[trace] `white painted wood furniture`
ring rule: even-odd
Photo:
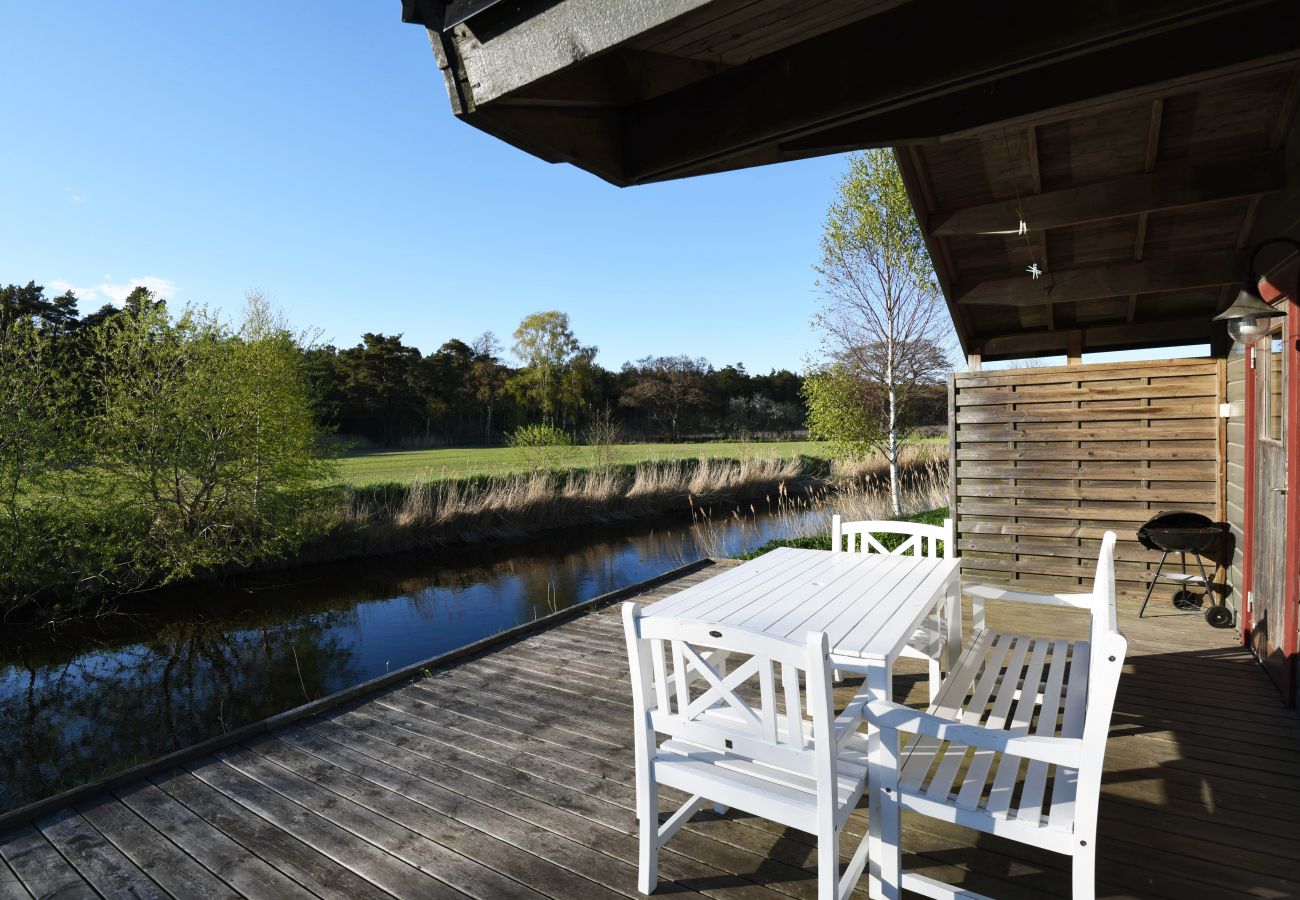
[[[864,792],[867,772],[867,740],[859,732],[860,704],[838,719],[834,716],[828,642],[825,632],[809,632],[802,642],[739,627],[667,616],[643,617],[639,605],[631,601],[622,607],[634,701],[637,810],[640,830],[639,889],[648,895],[657,885],[657,851],[699,810],[712,804],[721,810],[732,807],[817,836],[819,899],[841,900],[850,894],[865,866],[866,838],[842,878],[839,873],[839,838],[844,825]],[[690,798],[660,826],[658,792],[660,784],[683,791]],[[717,662],[720,656],[735,663],[729,671]]]
[[[712,623],[716,629],[739,627],[804,645],[814,633],[825,633],[832,667],[864,673],[869,696],[889,699],[893,664],[920,626],[927,621],[941,621],[948,632],[943,636],[947,667],[951,668],[962,645],[958,558],[837,553],[781,547],[644,608],[641,627],[659,617]],[[861,716],[867,696],[860,695],[840,718]],[[859,863],[865,844],[853,858]],[[934,614],[942,608],[942,619]]]
[[[903,889],[934,898],[979,897],[918,873],[900,871],[899,813],[903,809],[1071,856],[1074,898],[1093,898],[1098,801],[1104,754],[1116,690],[1126,651],[1126,639],[1118,632],[1113,557],[1115,534],[1108,531],[1103,540],[1093,587],[1090,593],[1037,594],[986,586],[965,586],[976,602],[972,640],[924,713],[893,703],[887,697],[871,695],[866,707],[872,784],[871,897],[898,898]],[[1001,632],[985,628],[983,602],[1005,600],[1088,610],[1091,618],[1089,639],[1075,642]],[[900,733],[913,736],[900,754]]]
[[[952,519],[944,519],[941,526],[907,521],[873,520],[844,522],[839,514],[832,517],[832,552],[869,553],[933,557],[956,557]],[[944,649],[941,639],[945,631],[940,622],[928,622],[911,639],[900,655],[927,661],[928,666],[930,699],[934,700],[941,680]],[[883,534],[906,535],[906,539],[890,550],[876,537]],[[840,680],[840,672],[835,672],[836,681]],[[941,616],[946,612],[941,610],[935,614]]]

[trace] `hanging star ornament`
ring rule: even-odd
[[[1026,268],[1026,271],[1031,274],[1033,279],[1037,280],[1043,273],[1038,264],[1035,262]]]

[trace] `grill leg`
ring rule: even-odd
[[[1153,576],[1139,613],[1139,618],[1142,618],[1144,614],[1155,586],[1158,582],[1158,578],[1162,570],[1168,555],[1169,551],[1164,551],[1162,558]]]
[[[1205,570],[1202,557],[1200,553],[1196,551],[1195,555],[1202,578],[1204,582],[1206,600],[1210,602],[1213,606],[1216,602],[1212,595],[1212,591],[1211,584]]]

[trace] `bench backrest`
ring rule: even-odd
[[[1114,559],[1115,533],[1107,531],[1103,538],[1092,592],[1088,686],[1082,739],[1084,747],[1083,761],[1078,773],[1077,806],[1075,821],[1076,833],[1094,833],[1106,742],[1108,737],[1118,683],[1125,659],[1127,643],[1118,627]]]
[[[840,515],[833,515],[832,520],[832,551],[924,556],[929,557],[949,557],[957,555],[953,540],[953,524],[951,519],[945,519],[942,526],[906,521],[872,520],[843,522]],[[876,536],[881,534],[907,535],[906,539],[892,550],[886,548]]]
[[[828,640],[824,633],[812,633],[804,644],[740,628],[666,616],[642,616],[638,603],[627,602],[622,609],[632,681],[638,751],[653,755],[656,733],[816,778],[820,801],[835,802],[835,743]],[[800,690],[800,672],[804,672],[805,690]]]

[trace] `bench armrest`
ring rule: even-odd
[[[882,728],[910,733],[987,750],[1004,752],[1017,756],[1072,768],[1079,768],[1082,758],[1082,739],[1051,736],[1017,735],[1004,730],[964,724],[888,701],[877,700],[866,704],[866,715],[868,722]]]
[[[962,586],[963,593],[980,600],[1002,600],[1034,603],[1043,605],[1060,606],[1085,609],[1091,609],[1094,596],[1090,593],[1040,593],[1019,591],[988,585],[975,584]]]

